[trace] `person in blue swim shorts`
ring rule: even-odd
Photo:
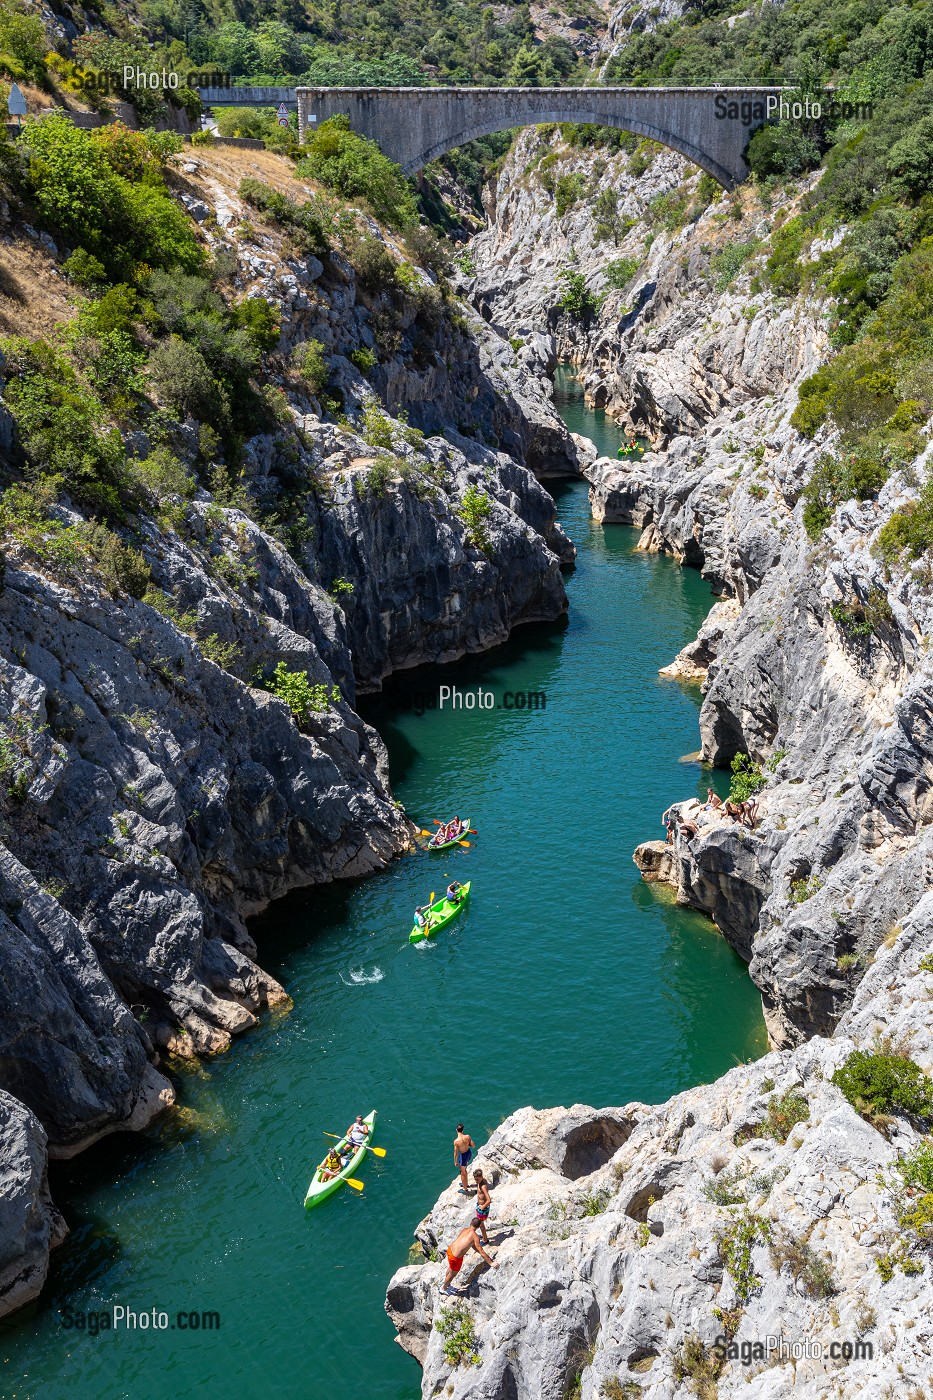
[[[454,1149],[454,1161],[460,1172],[461,1183],[460,1194],[470,1194],[467,1170],[472,1160],[475,1144],[472,1138],[466,1132],[463,1124],[459,1122],[453,1145]]]

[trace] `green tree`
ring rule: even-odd
[[[377,217],[395,228],[405,228],[417,221],[417,210],[413,194],[399,167],[384,156],[376,143],[353,132],[347,117],[341,114],[322,123],[306,145],[307,155],[297,168],[298,177],[315,179],[347,198],[365,199]]]

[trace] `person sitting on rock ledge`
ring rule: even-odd
[[[707,811],[716,810],[722,807],[722,799],[714,792],[712,788],[707,788],[707,800],[703,810]]]
[[[448,1268],[442,1290],[446,1294],[456,1296],[459,1291],[451,1287],[452,1280],[461,1270],[464,1258],[470,1249],[474,1249],[489,1266],[497,1270],[498,1265],[485,1251],[474,1226],[470,1224],[460,1231],[447,1249],[446,1253]]]
[[[679,823],[678,830],[680,835],[689,843],[698,833],[699,829],[696,823],[681,817]]]

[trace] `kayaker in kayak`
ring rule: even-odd
[[[453,904],[459,903],[461,897],[461,885],[457,881],[452,881],[445,893],[446,899]]]
[[[480,1235],[484,1244],[488,1244],[487,1223],[491,1205],[491,1195],[488,1184],[481,1169],[476,1169],[473,1174],[476,1187],[475,1215],[473,1225]]]
[[[460,1172],[461,1183],[460,1194],[470,1194],[467,1168],[471,1163],[475,1144],[472,1138],[465,1131],[463,1123],[459,1123],[454,1141],[454,1161]]]
[[[493,1269],[499,1266],[485,1251],[477,1233],[472,1224],[463,1228],[448,1247],[446,1253],[448,1268],[442,1291],[447,1294],[456,1295],[458,1291],[450,1286],[453,1279],[461,1270],[465,1255],[473,1248]]]
[[[351,1125],[346,1134],[347,1144],[358,1150],[364,1144],[370,1132],[369,1125],[364,1122],[362,1115],[357,1115],[355,1122]]]
[[[420,906],[415,910],[414,917],[414,922],[416,927],[420,930],[425,931],[431,926],[426,912],[430,906]]]
[[[328,1154],[324,1164],[321,1169],[321,1176],[323,1180],[331,1179],[338,1175],[346,1164],[346,1160],[342,1158],[339,1152],[336,1148],[332,1148]]]

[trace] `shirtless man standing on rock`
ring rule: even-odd
[[[443,1293],[456,1296],[458,1291],[450,1286],[454,1277],[461,1271],[464,1258],[472,1248],[495,1270],[499,1266],[485,1251],[474,1227],[471,1223],[459,1232],[446,1251],[448,1270],[443,1286]]]

